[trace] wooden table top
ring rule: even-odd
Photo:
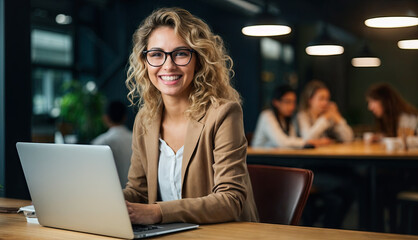
[[[328,240],[332,239],[381,240],[409,240],[413,239],[418,240],[418,236],[380,233],[319,228],[271,224],[240,222],[227,223],[208,225],[201,225],[198,229],[176,233],[156,237],[150,239],[197,239],[201,240],[210,239],[284,239],[288,240],[297,239]],[[33,224],[27,223],[23,214],[9,213],[0,213],[0,239],[31,239],[35,240],[54,239],[115,239],[108,237],[51,228],[43,227],[37,224]],[[0,206],[14,206],[18,207],[30,204],[30,201],[0,198]]]
[[[403,150],[389,151],[386,150],[384,145],[379,143],[373,144],[366,144],[361,141],[355,141],[357,142],[345,143],[333,144],[326,146],[319,147],[311,149],[290,149],[268,148],[257,148],[249,147],[246,153],[250,156],[293,156],[306,157],[310,156],[327,157],[367,158],[397,158],[418,160],[418,149],[410,149],[407,151]]]

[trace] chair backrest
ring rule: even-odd
[[[272,223],[298,225],[300,219],[307,200],[309,195],[313,180],[313,173],[311,170],[296,168],[281,167],[277,166],[255,165],[248,165],[248,168],[252,184],[254,196],[257,207],[259,213],[260,221],[264,223]]]

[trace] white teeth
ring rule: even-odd
[[[167,81],[173,81],[177,80],[182,76],[160,76],[162,80]]]

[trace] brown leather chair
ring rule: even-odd
[[[298,225],[300,219],[307,200],[309,195],[313,180],[313,173],[311,170],[295,168],[261,165],[248,165],[249,174],[251,179],[255,201],[259,212],[260,222],[267,223]]]

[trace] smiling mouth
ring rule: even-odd
[[[177,75],[175,76],[160,76],[160,78],[164,81],[175,81],[181,78],[181,75]]]

